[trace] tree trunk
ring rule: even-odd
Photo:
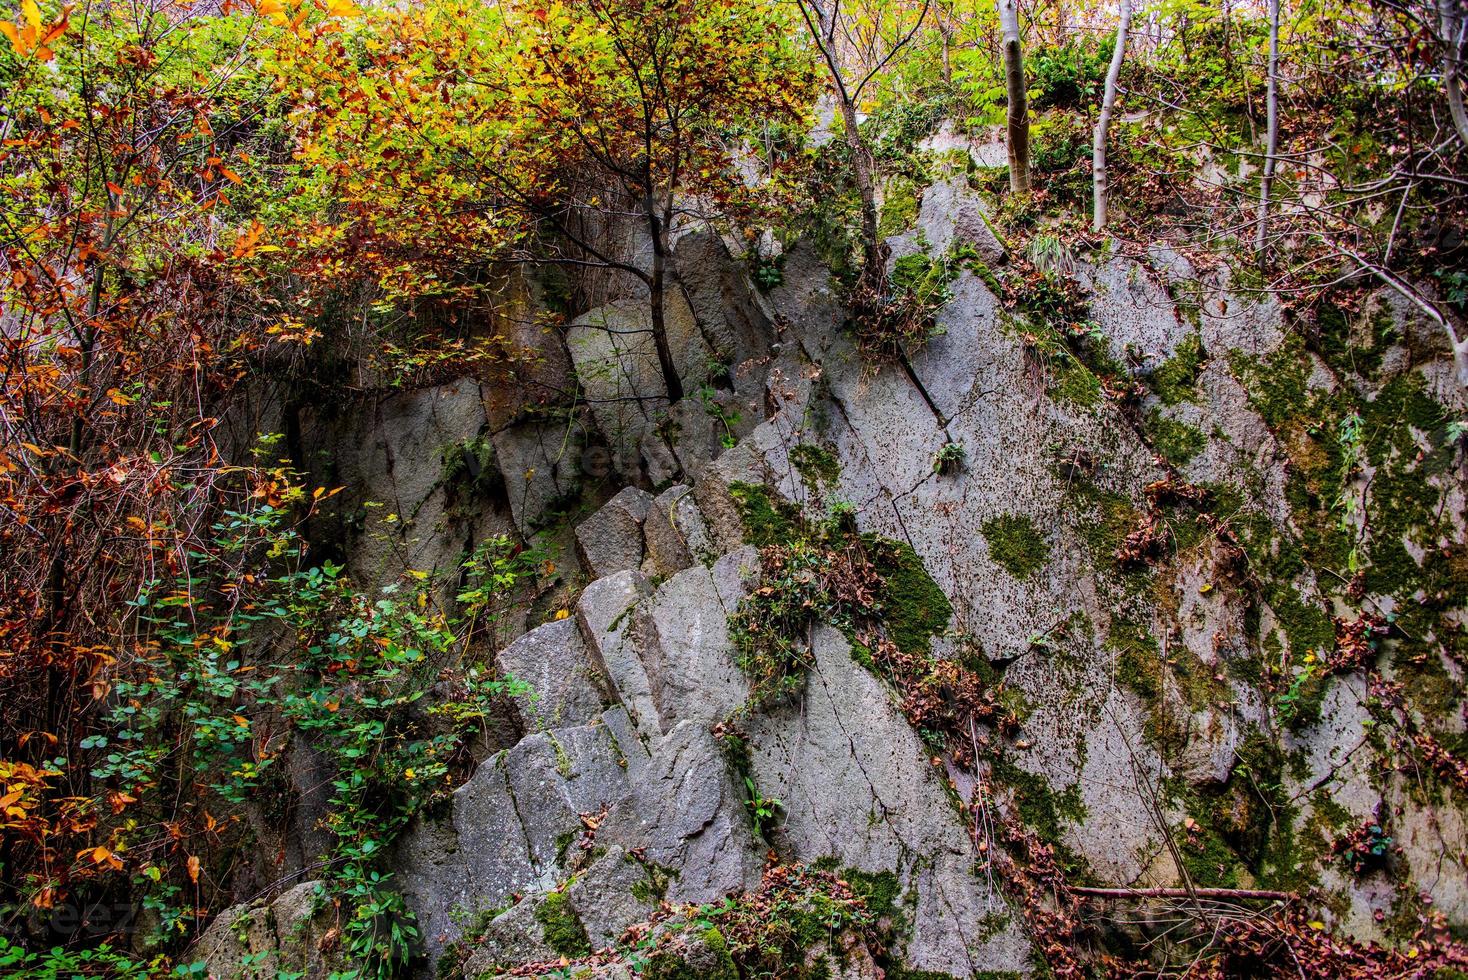
[[[1464,146],[1468,148],[1468,113],[1465,109],[1460,78],[1461,65],[1465,44],[1468,39],[1468,19],[1463,18],[1458,8],[1459,0],[1438,0],[1438,11],[1444,48],[1443,67],[1443,83],[1456,133]]]
[[[1269,208],[1273,182],[1277,164],[1278,132],[1278,81],[1280,4],[1278,0],[1269,0],[1270,33],[1269,40],[1268,79],[1266,101],[1266,149],[1255,234],[1255,251],[1260,265],[1264,263]]]
[[[1028,112],[1022,48],[1020,42],[1016,0],[998,0],[998,8],[1003,34],[1003,49],[1008,103],[1007,116],[1008,153],[1011,192],[1027,192],[1031,189]]]
[[[1120,0],[1119,16],[1114,49],[1106,78],[1103,98],[1093,136],[1093,231],[1099,232],[1105,228],[1108,218],[1109,175],[1106,158],[1108,131],[1116,100],[1119,76],[1123,61],[1131,17],[1131,0]]]
[[[659,214],[654,195],[648,193],[645,206],[652,240],[653,258],[651,275],[649,280],[651,321],[654,343],[670,406],[684,397],[683,386],[672,357],[668,339],[665,320],[667,229]]]
[[[952,26],[949,19],[953,12],[940,5],[937,9],[937,23],[941,41],[941,50],[943,79],[945,86],[952,86],[952,67],[951,58],[952,36]]]
[[[860,133],[854,104],[843,95],[838,95],[847,145],[850,152],[853,176],[860,199],[864,273],[869,273],[881,267],[885,263],[881,253],[878,229],[879,223],[875,197],[874,164],[870,151]]]

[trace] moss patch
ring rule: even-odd
[[[887,237],[898,234],[911,228],[917,221],[919,210],[919,203],[916,184],[911,180],[901,176],[892,180],[886,189],[880,213],[878,232],[880,236]]]
[[[738,508],[747,538],[751,543],[759,547],[790,542],[797,537],[798,509],[791,505],[773,498],[770,489],[763,485],[740,482],[732,482],[729,488],[730,494]]]
[[[1193,426],[1162,414],[1160,410],[1153,409],[1145,418],[1144,427],[1146,435],[1153,449],[1171,464],[1178,467],[1184,466],[1199,454],[1207,443],[1203,432]]]
[[[1012,514],[996,517],[984,522],[980,529],[988,544],[991,557],[1017,579],[1027,579],[1045,565],[1050,555],[1050,547],[1029,518],[1023,515]]]
[[[739,973],[723,935],[718,928],[708,927],[684,954],[669,948],[660,950],[650,958],[643,973],[647,980],[739,980]]]
[[[1172,406],[1186,400],[1192,400],[1196,393],[1196,383],[1206,359],[1206,354],[1199,334],[1193,333],[1178,344],[1173,355],[1153,372],[1148,380],[1164,405]]]
[[[588,956],[592,950],[587,932],[570,903],[567,894],[563,892],[552,892],[535,908],[534,917],[542,926],[546,945],[558,954],[568,957]]]
[[[825,485],[835,485],[839,480],[841,470],[839,463],[834,453],[825,447],[807,443],[801,443],[791,449],[789,454],[793,464],[808,486],[816,490]]]
[[[945,631],[953,611],[947,596],[927,572],[921,560],[909,544],[873,538],[884,546],[885,554],[880,556],[876,564],[885,586],[881,601],[881,617],[888,634],[901,650],[908,653],[927,653],[931,647],[931,638]]]

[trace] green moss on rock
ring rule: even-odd
[[[568,895],[564,892],[552,892],[535,908],[534,918],[542,925],[545,944],[558,954],[571,958],[588,955],[592,952],[588,935],[581,921],[570,904]]]
[[[650,958],[642,974],[648,980],[739,980],[739,974],[722,933],[717,928],[709,927],[697,937],[674,948],[661,949]]]
[[[1050,555],[1050,547],[1027,516],[1015,514],[997,516],[984,522],[980,529],[988,544],[991,557],[1017,579],[1027,579],[1045,565]]]
[[[802,443],[792,448],[789,454],[793,464],[810,488],[817,489],[824,485],[835,485],[840,479],[840,465],[834,453],[826,447],[807,443]]]
[[[919,211],[919,200],[915,183],[908,178],[898,177],[891,181],[886,190],[880,211],[878,232],[880,236],[887,237],[907,231],[916,223]]]
[[[1183,467],[1199,454],[1207,443],[1203,432],[1190,424],[1165,416],[1158,410],[1154,410],[1146,416],[1144,425],[1146,434],[1154,450],[1174,466]]]
[[[888,635],[899,648],[908,653],[927,653],[931,647],[931,638],[945,632],[953,612],[949,599],[928,573],[921,560],[909,544],[883,539],[872,539],[885,546],[880,550],[885,553],[876,563],[885,588],[881,597],[881,618]]]
[[[1206,354],[1199,334],[1193,333],[1178,344],[1173,355],[1153,372],[1149,380],[1164,405],[1171,406],[1193,398],[1196,392],[1196,383],[1206,359]]]
[[[729,487],[729,491],[739,511],[749,542],[759,547],[787,543],[793,540],[798,535],[799,511],[793,505],[774,499],[769,488],[763,485],[743,482],[732,482]]]

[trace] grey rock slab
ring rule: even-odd
[[[653,591],[647,578],[637,571],[629,570],[595,581],[584,589],[577,603],[577,622],[589,647],[637,730],[647,736],[657,736],[662,731],[647,675],[635,645],[630,637],[634,607],[651,597]]]
[[[526,536],[539,528],[548,511],[560,500],[579,491],[583,478],[581,465],[585,444],[585,429],[575,417],[562,420],[542,420],[520,423],[494,433],[492,440],[516,527]]]
[[[992,265],[1003,262],[1006,252],[987,220],[987,209],[978,193],[969,188],[965,174],[960,174],[939,181],[923,189],[917,224],[913,229],[891,239],[893,255],[898,258],[922,251],[937,258],[956,245],[971,245],[985,263]]]
[[[613,946],[630,926],[648,920],[655,908],[651,888],[652,882],[645,866],[618,846],[612,846],[582,874],[577,876],[567,889],[568,899],[586,929],[593,950]]]
[[[599,716],[603,709],[605,683],[575,621],[570,617],[539,626],[520,637],[499,653],[496,660],[499,670],[530,686],[532,692],[513,698],[524,728],[529,731],[586,724]]]
[[[535,884],[539,879],[507,778],[507,753],[500,753],[480,765],[468,781],[453,792],[447,815],[419,817],[394,847],[387,861],[397,887],[415,914],[429,962],[435,962],[446,947],[460,937],[464,923],[480,912],[500,907],[510,895]]]
[[[757,885],[764,852],[751,833],[742,791],[735,785],[718,744],[706,727],[688,719],[675,725],[657,744],[647,768],[635,779],[631,796],[609,818],[597,840],[629,849],[643,846],[645,859],[672,870],[667,897],[668,901],[699,903],[715,900],[726,894]]]
[[[710,560],[714,557],[714,543],[697,504],[692,488],[679,483],[657,495],[650,508],[644,526],[647,556],[643,570],[652,575],[669,576],[698,562]]]
[[[653,499],[652,495],[638,488],[626,486],[576,528],[577,550],[586,569],[593,578],[598,578],[628,569],[639,569],[644,558],[643,524]]]
[[[328,966],[319,945],[329,926],[331,917],[324,902],[319,910],[316,894],[322,882],[308,881],[296,885],[272,900],[234,906],[219,914],[191,949],[191,957],[207,964],[209,977],[233,980],[274,980],[279,974],[297,972],[310,977],[325,976]],[[252,957],[250,965],[244,965],[245,957]]]
[[[712,726],[745,703],[749,686],[734,661],[729,639],[727,618],[733,607],[725,605],[711,569],[700,565],[679,572],[660,586],[651,600],[639,604],[634,615],[633,635],[645,669],[662,730],[667,731],[684,719]]]
[[[473,951],[465,962],[463,976],[476,977],[495,972],[495,967],[553,960],[559,956],[546,942],[543,924],[535,916],[541,897],[531,895],[491,920],[484,932],[473,944]]]
[[[343,493],[322,502],[312,522],[315,527],[337,521],[346,546],[347,566],[355,578],[366,583],[395,581],[408,568],[452,577],[471,529],[476,539],[507,532],[513,526],[504,505],[485,498],[472,515],[450,507],[450,487],[445,484],[445,458],[459,446],[482,437],[488,422],[478,382],[466,377],[434,387],[341,406],[306,408],[300,418],[305,464],[317,484],[346,487]]]
[[[1008,908],[997,892],[989,894],[973,873],[979,856],[960,818],[950,805],[925,747],[895,706],[880,681],[851,660],[849,643],[835,630],[823,626],[814,632],[814,665],[799,701],[760,713],[749,725],[752,775],[761,794],[782,800],[785,816],[775,833],[775,844],[787,858],[803,862],[832,856],[845,866],[897,873],[905,891],[915,899],[913,934],[903,957],[914,967],[966,976],[984,969],[1018,969],[1026,946],[1013,921],[993,935],[982,934],[977,924],[988,915],[1008,917]]]
[[[759,551],[752,545],[745,545],[719,558],[713,565],[712,572],[715,588],[725,609],[734,610],[746,596],[760,572]]]
[[[991,378],[995,372],[992,362],[999,354],[987,340],[997,332],[998,301],[978,277],[965,269],[952,285],[952,300],[937,313],[937,323],[942,332],[908,355],[912,370],[946,420],[952,419],[984,392],[975,390],[975,383],[981,378]]]
[[[720,362],[730,364],[765,355],[774,334],[772,323],[758,294],[750,284],[745,263],[734,258],[720,235],[706,230],[687,234],[680,239],[674,251],[678,274],[697,322]]]
[[[649,746],[655,737],[653,733],[637,729],[625,706],[619,705],[603,713],[601,720],[614,744],[619,756],[619,760],[630,779],[638,779],[650,760]]]
[[[567,345],[587,399],[602,434],[613,447],[620,470],[629,475],[635,473],[636,454],[644,436],[651,432],[668,406],[667,387],[658,360],[648,302],[621,299],[592,310],[577,318],[567,330]],[[680,289],[668,289],[664,311],[665,329],[676,372],[687,389],[704,382],[711,352]]]
[[[620,802],[628,794],[628,762],[621,745],[604,723],[543,732],[526,737],[506,755],[505,768],[532,862],[545,874],[553,876],[560,866],[561,848],[571,835],[579,834],[583,827],[580,815],[597,813]]]
[[[1173,355],[1178,344],[1195,329],[1180,317],[1173,301],[1157,273],[1147,266],[1127,258],[1115,257],[1100,267],[1081,265],[1079,277],[1089,281],[1091,289],[1091,315],[1107,339],[1112,357],[1122,364],[1135,364],[1142,373],[1151,370]]]

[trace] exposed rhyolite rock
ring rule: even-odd
[[[673,576],[658,589],[651,599],[638,605],[632,617],[638,651],[647,673],[661,726],[666,732],[685,719],[711,725],[735,711],[747,697],[747,683],[734,661],[728,633],[727,618],[734,606],[724,604],[712,569],[697,564]]]
[[[599,839],[628,848],[640,847],[647,860],[676,871],[669,882],[667,896],[671,902],[708,902],[728,893],[756,886],[764,852],[750,830],[742,788],[735,784],[717,741],[705,726],[687,719],[676,724],[658,743],[646,770],[636,781],[632,794],[613,815]]]
[[[625,798],[630,789],[629,775],[642,767],[647,753],[638,740],[624,746],[609,725],[600,724],[551,731],[527,737],[506,756],[506,771],[532,861],[549,874],[562,865],[568,835],[580,832],[582,814],[595,814]]]
[[[593,515],[578,525],[575,532],[578,550],[584,566],[593,578],[601,578],[624,570],[641,568],[644,556],[643,525],[653,500],[652,494],[634,487],[627,487],[617,493]]]
[[[537,914],[542,902],[527,898],[493,918],[475,940],[475,949],[464,965],[464,976],[476,977],[495,974],[497,965],[550,960],[560,955],[547,942],[545,925]]]
[[[510,514],[493,449],[486,436],[488,424],[479,383],[467,378],[431,388],[388,396],[362,407],[338,428],[325,410],[304,410],[301,422],[305,466],[318,485],[346,488],[336,497],[323,503],[316,521],[346,541],[350,572],[364,582],[389,582],[408,570],[452,575],[462,557],[465,542],[510,531]]]
[[[840,500],[855,504],[859,528],[910,544],[955,607],[950,635],[933,641],[943,655],[983,658],[1025,702],[1022,735],[997,742],[1007,769],[982,773],[998,808],[1023,786],[1062,801],[1051,830],[1100,883],[1173,885],[1180,877],[1159,821],[1191,860],[1202,798],[1249,802],[1252,782],[1275,779],[1289,802],[1270,817],[1299,829],[1298,873],[1333,896],[1325,917],[1360,936],[1379,938],[1396,902],[1421,890],[1457,922],[1468,916],[1463,821],[1453,802],[1424,802],[1371,744],[1366,686],[1358,675],[1331,680],[1316,720],[1281,732],[1272,693],[1247,678],[1291,657],[1290,604],[1332,614],[1308,565],[1288,565],[1288,588],[1261,595],[1254,584],[1299,536],[1288,459],[1301,435],[1264,416],[1250,363],[1288,352],[1306,393],[1375,390],[1385,379],[1417,376],[1436,400],[1462,413],[1438,337],[1409,324],[1381,350],[1377,376],[1342,379],[1327,352],[1296,348],[1279,302],[1242,297],[1222,271],[1200,275],[1183,255],[1159,246],[1140,259],[1109,251],[1075,260],[1104,355],[1139,386],[1134,409],[1122,411],[1097,390],[1066,393],[1023,334],[1044,326],[1004,308],[982,275],[958,269],[937,335],[899,364],[874,371],[842,331],[838,292],[812,248],[798,244],[783,256],[784,284],[757,298],[712,235],[685,234],[678,247],[697,325],[720,357],[750,365],[724,394],[626,418],[604,406],[592,412],[609,441],[636,433],[620,462],[653,481],[684,480],[656,497],[624,490],[576,532],[590,581],[567,619],[500,653],[500,665],[533,681],[545,718],[520,745],[485,762],[439,813],[426,815],[396,848],[393,865],[434,955],[460,934],[466,913],[506,907],[471,962],[489,970],[552,953],[535,910],[562,894],[594,947],[610,943],[648,911],[643,884],[655,865],[671,901],[705,902],[754,885],[769,845],[785,860],[817,860],[898,877],[911,921],[899,952],[910,966],[954,973],[1029,969],[1017,913],[989,888],[974,846],[940,782],[946,774],[964,796],[978,785],[974,773],[935,764],[880,682],[854,663],[839,633],[818,629],[813,668],[795,699],[749,710],[727,622],[758,573],[731,489],[754,482],[815,513]],[[1119,568],[1114,551],[1150,506],[1142,489],[1171,475],[1246,499],[1249,513],[1217,515],[1235,530],[1254,520],[1277,541],[1247,570],[1207,536],[1183,544],[1193,519],[1184,507],[1164,514],[1179,553],[1156,568]],[[997,264],[979,197],[957,179],[923,190],[915,228],[892,243],[896,255],[969,243]],[[495,459],[524,528],[560,494],[556,432],[517,429],[531,453],[495,435]],[[576,328],[605,349],[576,357],[587,393],[640,386],[662,397],[646,355],[603,327],[641,317],[625,303]],[[1328,858],[1323,820],[1371,820],[1382,802],[1403,851],[1395,871],[1356,877]],[[712,730],[733,716],[747,731],[749,778],[784,809],[764,842],[752,830],[742,772]],[[1433,477],[1453,522],[1464,507],[1451,465]],[[828,451],[836,473],[812,477],[797,466],[803,445]],[[1294,756],[1266,775],[1255,769],[1260,739]],[[1430,452],[1447,442],[1446,423],[1413,434],[1410,452]],[[726,448],[712,408],[745,412]],[[934,456],[952,443],[964,448],[962,464],[937,474]],[[1410,314],[1378,296],[1367,308],[1399,322]],[[765,351],[765,311],[789,330]],[[479,431],[463,394],[464,418],[425,425]],[[1426,542],[1398,532],[1413,556],[1437,561]],[[1031,553],[1015,559],[1014,528],[1029,528]],[[549,485],[510,477],[550,466]],[[1361,481],[1375,479],[1385,461],[1365,461]]]
[[[638,472],[638,451],[644,437],[654,431],[668,409],[667,388],[659,366],[648,302],[639,300],[621,300],[597,308],[577,318],[567,332],[566,341],[587,400],[601,432],[612,447],[617,470],[633,476]],[[707,378],[711,352],[680,289],[670,289],[666,296],[664,313],[668,344],[677,372],[686,389],[698,386]]]
[[[667,576],[698,562],[712,559],[714,545],[691,488],[685,485],[679,484],[664,490],[651,504],[644,526],[647,559],[643,570],[649,574]]]
[[[815,663],[802,692],[790,704],[763,712],[750,724],[751,767],[760,792],[784,801],[784,818],[773,838],[782,855],[800,862],[835,856],[841,865],[875,873],[895,873],[907,895],[914,926],[903,955],[916,968],[966,976],[987,970],[1020,970],[1024,965],[1028,945],[1001,896],[973,872],[983,861],[954,811],[918,737],[892,703],[879,681],[852,660],[849,643],[831,628],[820,628],[814,638]]]
[[[470,780],[456,790],[443,813],[430,813],[411,828],[395,847],[389,863],[400,891],[416,916],[428,963],[434,963],[447,945],[459,938],[466,923],[485,911],[501,907],[511,895],[536,883],[541,875],[534,864],[507,777],[507,753],[500,753],[479,766]]]
[[[531,732],[589,723],[602,713],[601,679],[575,621],[568,618],[541,625],[525,634],[501,651],[497,659],[499,671],[529,686],[531,690],[514,698],[524,731]]]
[[[324,976],[329,966],[328,953],[322,947],[333,918],[328,906],[318,903],[317,895],[322,883],[308,880],[294,886],[271,901],[236,906],[222,912],[199,940],[193,951],[196,959],[205,963],[210,977],[222,980],[273,980],[282,975]]]
[[[1004,259],[1006,252],[989,225],[985,208],[979,196],[968,187],[966,177],[961,174],[937,182],[924,189],[915,226],[889,240],[894,261],[908,255],[923,253],[940,258],[953,247],[970,246],[985,263],[996,264]]]
[[[683,235],[674,251],[679,277],[695,317],[714,354],[724,364],[735,364],[766,355],[774,334],[771,321],[757,292],[749,281],[746,267],[731,256],[722,239],[712,231],[700,231]]]
[[[579,491],[588,475],[584,470],[583,460],[587,447],[587,433],[578,414],[570,413],[558,418],[535,419],[508,427],[493,434],[492,443],[497,456],[505,492],[516,526],[522,535],[527,536],[540,528],[543,521],[555,507]]]
[[[577,604],[577,621],[587,645],[598,663],[603,675],[615,690],[635,728],[646,737],[660,735],[662,731],[645,668],[631,638],[632,614],[636,605],[651,596],[653,591],[647,578],[636,570],[621,572],[594,582],[584,590]]]
[[[653,880],[644,861],[638,859],[616,846],[612,846],[583,873],[577,876],[567,890],[569,904],[586,930],[591,949],[601,949],[614,945],[628,928],[651,917],[660,884]]]

